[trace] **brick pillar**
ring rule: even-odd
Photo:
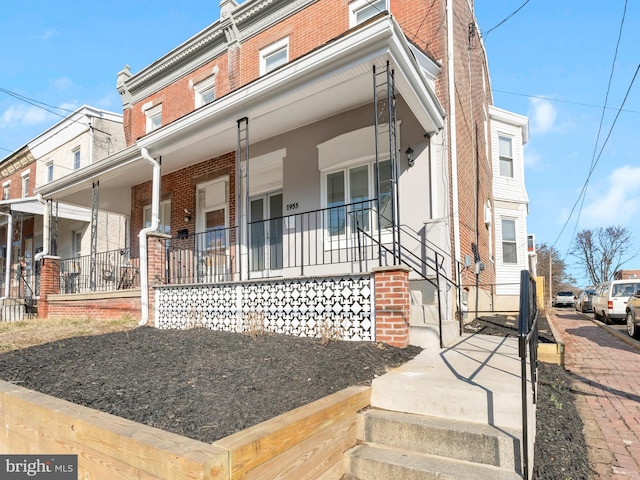
[[[386,343],[393,346],[404,348],[409,345],[410,303],[410,294],[408,277],[409,269],[401,266],[374,267],[375,308],[376,341]]]
[[[164,240],[167,236],[159,236],[149,235],[147,238],[147,252],[149,289],[147,293],[149,305],[149,316],[150,324],[153,324],[155,320],[155,291],[154,286],[164,283]]]
[[[60,277],[60,257],[46,256],[40,260],[41,264],[40,271],[40,292],[38,304],[38,318],[47,318],[49,309],[48,295],[59,293]]]

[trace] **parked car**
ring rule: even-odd
[[[604,323],[610,324],[615,321],[622,322],[626,316],[626,308],[628,300],[638,290],[640,290],[640,279],[635,280],[616,280],[604,282],[600,284],[596,287],[596,292],[592,299],[592,306],[595,319],[604,321]]]
[[[575,296],[573,292],[569,291],[559,291],[556,295],[552,302],[552,307],[563,307],[570,306],[570,307],[574,306],[575,300]]]
[[[640,320],[640,290],[637,290],[629,299],[626,306],[626,319],[627,331],[628,335],[634,338],[640,338],[640,326],[638,323]]]
[[[576,297],[575,306],[576,311],[584,313],[592,310],[592,298],[595,293],[595,287],[590,286],[586,288]]]

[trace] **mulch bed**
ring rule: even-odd
[[[593,478],[593,472],[588,463],[588,449],[583,432],[583,423],[576,409],[572,374],[557,365],[539,362],[538,367],[538,391],[536,415],[536,433],[534,451],[534,474],[537,479],[546,480],[588,479]],[[498,315],[489,317],[481,317],[465,326],[466,332],[502,336],[518,336],[517,320],[511,316]],[[539,315],[539,342],[544,343],[555,343],[553,335],[545,316]]]
[[[199,328],[188,330],[166,330],[144,327],[125,332],[66,339],[39,346],[0,354],[0,378],[37,391],[167,431],[209,443],[351,386],[369,385],[374,378],[408,361],[422,350],[417,347],[402,349],[369,342],[341,342],[268,334],[252,337],[236,333],[220,332]]]

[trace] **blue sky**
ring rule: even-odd
[[[596,142],[625,4],[624,0],[593,2],[581,0],[530,0],[519,12],[495,30],[489,31],[523,4],[524,0],[476,0],[475,5],[480,30],[484,32],[495,105],[530,117],[530,140],[525,150],[527,190],[530,198],[529,233],[535,233],[538,242],[554,245],[563,256],[568,253],[574,231],[623,224],[634,234],[634,253],[640,248],[640,154],[635,142],[640,133],[640,78],[634,83],[613,129],[613,123],[640,62],[640,2],[629,0],[599,141]],[[54,106],[71,110],[86,104],[121,113],[121,103],[115,87],[117,74],[127,63],[135,73],[219,18],[219,0],[137,0],[33,2],[29,0],[4,4],[0,24],[0,88]],[[61,118],[0,91],[0,159],[22,146]],[[578,201],[593,159],[598,158],[583,203]],[[565,257],[571,273],[583,284],[582,273],[572,268],[574,260],[569,256]],[[640,255],[628,263],[625,268],[640,268]],[[600,150],[608,135],[607,143],[600,156]],[[69,112],[53,110],[64,116]]]

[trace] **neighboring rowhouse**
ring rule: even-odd
[[[402,344],[409,342],[409,323],[415,324],[411,341],[420,344],[442,324],[456,334],[463,300],[484,310],[492,309],[495,280],[492,225],[483,216],[493,206],[489,108],[492,102],[485,52],[469,0],[421,2],[382,0],[222,0],[221,18],[136,74],[126,67],[117,76],[117,87],[122,99],[127,148],[99,163],[39,189],[46,198],[75,202],[99,196],[99,208],[130,216],[132,256],[140,252],[140,305],[122,303],[121,310],[162,327],[206,326],[228,330],[259,328],[299,335],[329,335]],[[56,316],[66,311],[60,302]]]
[[[89,264],[81,265],[82,255],[89,255],[91,248],[91,209],[43,200],[34,194],[34,190],[58,179],[63,178],[84,167],[98,162],[124,147],[122,115],[88,106],[83,106],[0,161],[0,173],[2,185],[2,199],[0,203],[0,259],[2,271],[3,302],[2,319],[9,320],[22,317],[25,312],[25,299],[28,300],[27,313],[35,313],[39,291],[39,258],[43,253],[77,258],[73,274],[66,279],[73,282],[73,291],[79,291],[88,275]],[[97,224],[97,251],[115,250],[124,246],[126,239],[126,224],[121,217],[101,212]],[[72,286],[68,284],[62,288],[68,290]]]
[[[494,305],[496,311],[517,312],[519,307],[520,274],[522,270],[531,270],[530,253],[535,253],[534,239],[528,237],[526,220],[529,201],[525,185],[524,170],[524,146],[528,140],[528,118],[490,105],[492,154],[493,174],[493,194],[494,200],[493,215],[489,203],[485,207],[484,221],[490,224],[495,219],[496,251],[495,255],[496,275],[496,293]]]

